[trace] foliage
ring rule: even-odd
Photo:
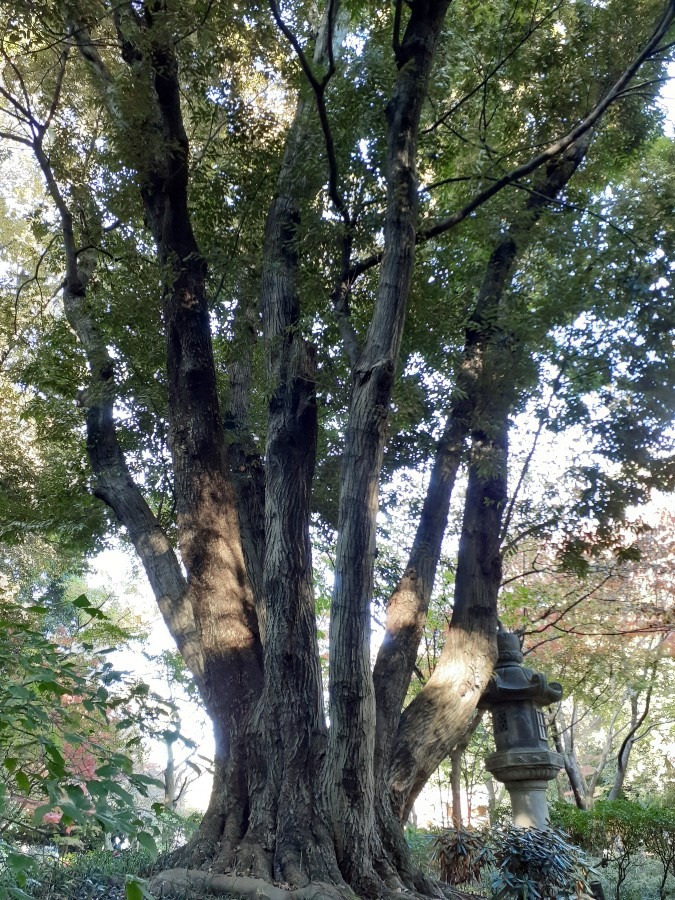
[[[186,814],[179,813],[172,809],[166,807],[161,810],[157,809],[157,829],[155,833],[155,840],[161,857],[168,856],[179,847],[187,843],[197,830],[203,815],[199,810],[194,810]]]
[[[452,725],[460,732],[490,674],[504,535],[525,529],[553,540],[566,571],[583,571],[590,546],[613,546],[621,538],[627,504],[639,502],[652,487],[673,485],[672,237],[663,231],[672,188],[672,142],[663,138],[656,94],[671,48],[661,0],[639,0],[627,14],[623,1],[458,3],[445,23],[445,3],[346,3],[345,38],[310,61],[316,21],[313,2],[235,4],[50,0],[42,11],[27,1],[5,5],[0,116],[7,167],[39,167],[49,196],[37,188],[0,211],[3,232],[21,205],[22,233],[3,253],[8,277],[1,294],[3,384],[14,415],[0,442],[9,499],[0,513],[0,532],[14,542],[26,526],[79,548],[96,546],[112,523],[90,496],[107,502],[142,557],[157,599],[217,726],[226,778],[265,797],[218,790],[218,802],[240,804],[240,839],[268,809],[281,819],[296,778],[309,779],[308,830],[315,800],[328,795],[344,828],[340,863],[354,882],[365,872],[364,847],[390,845],[370,835],[376,782],[395,769],[370,748],[376,740],[420,764],[419,783],[442,757],[444,728],[425,709],[428,697],[467,697]],[[370,663],[371,603],[387,599],[405,565],[395,554],[381,553],[378,575],[387,588],[373,591],[379,482],[396,479],[404,469],[426,465],[433,453],[453,483],[462,459],[470,458],[465,525],[455,586],[454,633],[481,646],[473,651],[439,666],[403,714],[412,727],[396,729],[407,684],[403,684],[382,737],[382,694],[394,694],[394,671],[377,691]],[[528,407],[551,434],[582,432],[591,444],[590,458],[569,461],[543,527],[506,502],[509,422]],[[327,534],[339,526],[331,602],[328,742],[324,763],[314,766],[326,728],[311,584],[310,520],[313,514]],[[390,638],[411,633],[410,650],[384,641],[400,659],[395,676],[408,681],[437,566],[446,499],[435,522],[421,516],[413,597],[387,608],[409,606],[414,623],[388,628]],[[71,784],[62,769],[46,775],[75,794],[59,804],[64,822],[95,815],[97,786]],[[274,872],[305,878],[308,860],[275,845]],[[433,626],[428,669],[434,660],[447,609]],[[7,776],[22,790],[30,777],[13,762]],[[424,689],[453,669],[443,691]],[[458,437],[439,440],[446,424]],[[321,432],[316,468],[313,433]],[[428,745],[417,755],[404,742]]]
[[[408,825],[405,830],[405,836],[407,844],[411,852],[411,856],[416,866],[422,871],[435,877],[439,877],[438,862],[434,847],[437,836],[433,830],[423,829]]]
[[[497,869],[492,880],[492,887],[496,898],[516,897],[525,900],[543,900],[547,898],[554,900],[590,896],[589,875],[592,867],[584,853],[572,844],[566,834],[557,830],[522,829],[515,826],[501,826],[491,833]]]
[[[663,788],[670,778],[665,750],[672,740],[674,726],[672,689],[673,665],[673,546],[675,523],[666,498],[655,496],[651,504],[635,512],[624,530],[621,548],[596,547],[586,552],[584,572],[566,570],[556,557],[556,541],[525,541],[508,559],[507,586],[502,594],[502,622],[522,633],[528,664],[565,685],[565,700],[556,712],[552,730],[559,749],[565,752],[576,800],[585,806],[606,795],[618,796],[624,788],[644,795]],[[621,778],[631,765],[624,785]],[[633,745],[641,751],[631,755]]]
[[[115,670],[105,651],[87,656],[73,646],[60,646],[42,632],[46,607],[35,605],[24,608],[4,598],[0,607],[0,761],[2,765],[0,784],[0,815],[3,825],[0,846],[4,865],[16,880],[12,890],[18,893],[36,867],[34,859],[17,848],[19,843],[73,842],[76,834],[89,841],[93,831],[133,836],[148,850],[155,851],[153,818],[138,812],[136,796],[145,795],[154,780],[134,771],[133,748],[138,738],[130,730],[130,706],[148,693],[144,686],[124,684],[123,674]],[[76,611],[99,621],[105,615],[82,594],[72,602]]]
[[[458,885],[470,883],[478,883],[483,869],[494,865],[495,858],[490,847],[486,845],[484,835],[479,832],[452,828],[444,831],[435,840],[433,846],[434,857],[438,862],[440,870],[440,877],[443,882],[454,885]]]
[[[670,806],[659,803],[642,804],[624,799],[608,801],[599,801],[588,811],[579,810],[568,804],[556,804],[552,810],[552,821],[566,829],[577,843],[591,852],[602,856],[602,865],[612,864],[616,872],[615,895],[618,900],[622,895],[622,888],[630,873],[642,863],[645,852],[660,863],[658,897],[666,897],[666,885],[669,873],[675,876],[675,813]]]
[[[475,887],[488,879],[494,898],[524,898],[528,900],[568,900],[590,896],[590,877],[595,875],[588,857],[572,840],[566,832],[558,828],[544,830],[522,829],[506,822],[473,831],[448,829],[435,836],[426,834],[426,847],[431,850],[429,862],[440,867],[441,880],[465,889]],[[421,847],[425,845],[423,832],[414,831],[414,840]]]
[[[36,900],[101,900],[116,897],[123,897],[125,877],[147,870],[152,865],[153,856],[145,850],[127,850],[119,851],[92,851],[56,856],[35,857],[33,876],[24,886],[25,893]],[[0,874],[0,890],[11,891],[12,882]]]

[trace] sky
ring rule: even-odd
[[[111,662],[118,668],[142,680],[154,691],[167,698],[167,686],[161,674],[147,657],[157,656],[166,650],[175,651],[175,645],[163,620],[144,572],[131,548],[113,540],[110,547],[98,555],[93,561],[86,582],[89,587],[114,593],[123,608],[127,607],[140,617],[148,636],[141,653],[138,647],[120,650],[111,656]],[[181,718],[181,732],[198,744],[197,752],[209,760],[213,758],[214,746],[210,725],[194,701],[177,695]],[[204,810],[208,803],[212,779],[206,772],[186,791],[185,800],[187,808]],[[166,764],[164,745],[161,741],[146,740],[144,744],[146,752],[146,760],[149,765],[163,769]],[[180,762],[189,753],[179,746],[176,752],[176,763]]]

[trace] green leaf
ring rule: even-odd
[[[161,788],[165,787],[163,781],[153,777],[140,773],[136,773],[131,777],[135,785],[139,784]]]
[[[26,773],[21,770],[16,772],[15,779],[17,786],[22,793],[26,795],[30,795],[31,787],[30,781]]]
[[[143,881],[132,875],[127,875],[125,884],[126,900],[155,900],[154,896],[147,890]]]
[[[19,760],[15,757],[9,757],[4,760],[3,764],[6,769],[11,773],[15,772],[18,766]]]
[[[63,813],[64,819],[68,819],[79,824],[83,824],[87,821],[87,817],[83,813],[74,803],[61,801],[60,806]]]
[[[153,858],[157,857],[159,852],[154,838],[147,832],[141,831],[135,836],[142,847],[152,854]]]
[[[67,773],[65,761],[64,757],[53,743],[49,743],[45,748],[45,753],[49,758],[48,765],[49,773],[52,777],[59,778],[65,777]]]
[[[31,700],[33,696],[30,691],[21,685],[11,685],[7,688],[7,692],[13,697],[17,699],[27,700]]]
[[[78,785],[66,785],[65,790],[69,798],[76,807],[85,811],[90,810],[90,803],[82,788]]]
[[[43,693],[52,693],[58,696],[70,695],[71,691],[55,681],[51,680],[41,680],[36,685],[37,690]]]
[[[44,816],[49,812],[54,810],[54,805],[50,803],[48,804],[44,804],[39,806],[34,810],[32,818],[35,825],[39,825],[42,821]]]

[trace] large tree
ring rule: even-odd
[[[509,423],[526,402],[550,390],[575,422],[584,396],[597,395],[586,417],[590,433],[598,431],[594,408],[630,397],[631,412],[603,431],[595,449],[611,459],[615,502],[596,511],[609,533],[625,499],[670,467],[650,455],[672,413],[667,391],[649,392],[653,380],[669,385],[668,259],[658,191],[643,202],[642,238],[630,239],[632,209],[623,186],[630,174],[637,194],[648,192],[635,170],[660,131],[656,97],[668,57],[675,5],[661,2],[478,2],[339,3],[238,4],[55,0],[3,3],[2,137],[24,166],[28,150],[37,164],[50,204],[32,210],[33,235],[43,249],[33,275],[23,277],[7,318],[9,382],[29,385],[29,412],[48,445],[63,439],[77,456],[78,423],[71,400],[79,398],[88,460],[62,490],[88,485],[125,530],[145,568],[164,619],[201,693],[217,739],[213,794],[201,828],[180,861],[224,875],[168,872],[164,879],[244,891],[274,879],[320,896],[383,896],[402,887],[433,895],[439,890],[411,867],[401,826],[427,777],[463,736],[493,666],[504,536],[514,523],[507,476]],[[429,480],[406,565],[388,600],[383,638],[372,666],[371,633],[379,487],[405,465],[429,466]],[[422,691],[403,709],[432,592],[455,481],[464,464],[467,476],[451,619],[439,664]],[[312,540],[330,550],[332,587],[326,713],[315,607]],[[625,371],[636,328],[649,350],[649,373]],[[60,281],[58,310],[41,307],[35,287]],[[598,465],[584,475],[588,498],[609,470]],[[639,454],[628,433],[647,407]],[[601,341],[612,328],[621,338],[610,354]],[[32,302],[35,312],[19,330],[19,311]]]

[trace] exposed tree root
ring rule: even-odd
[[[272,884],[264,879],[250,876],[240,876],[228,874],[214,874],[192,869],[177,868],[164,871],[153,877],[149,888],[156,898],[175,898],[179,900],[193,900],[198,896],[207,894],[240,898],[240,900],[302,900],[357,900],[357,896],[349,887],[319,882],[312,882],[303,887],[287,888]],[[399,900],[403,897],[419,899],[430,896],[406,891],[386,891],[378,895],[384,900]],[[469,895],[442,885],[442,892],[450,900],[479,900],[475,895]]]
[[[261,900],[355,900],[355,895],[351,890],[328,884],[314,883],[290,891],[274,885],[260,878],[222,874],[211,874],[197,870],[183,869],[170,869],[160,873],[151,880],[150,889],[157,898],[193,898],[198,893],[208,893],[218,896],[231,895],[242,899]]]

